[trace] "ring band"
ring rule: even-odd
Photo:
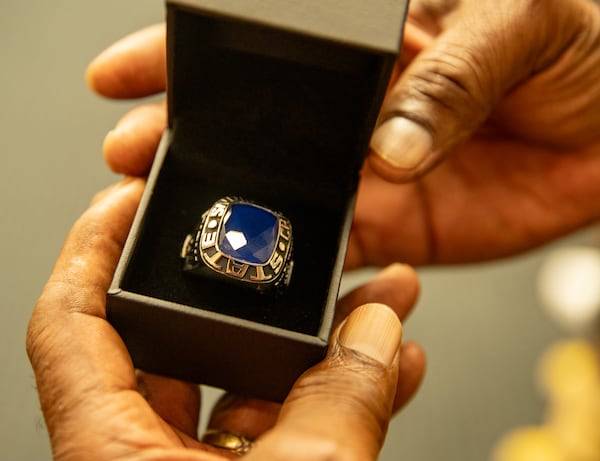
[[[232,432],[215,429],[210,429],[203,435],[202,442],[216,448],[223,449],[240,456],[246,454],[253,446],[253,441],[250,439],[240,434]]]
[[[184,261],[183,270],[199,275],[218,275],[223,279],[227,279],[255,289],[260,292],[271,291],[275,288],[280,290],[286,287],[289,283],[293,266],[292,255],[293,240],[291,222],[280,213],[241,198],[225,197],[215,202],[202,216],[200,223],[192,234],[187,235],[180,254]]]

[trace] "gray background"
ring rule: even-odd
[[[0,341],[0,360],[3,378],[0,382],[0,458],[8,460],[50,460],[47,438],[39,408],[32,375],[24,350],[24,335],[28,318],[70,226],[98,190],[116,179],[104,166],[101,153],[103,136],[132,103],[104,101],[88,92],[83,77],[87,62],[106,46],[130,31],[163,19],[162,0],[34,1],[2,3],[0,19],[1,54],[0,95],[1,196],[2,314]],[[542,350],[561,335],[537,306],[534,279],[545,252],[538,251],[517,259],[481,266],[421,270],[423,293],[417,310],[405,326],[406,337],[420,340],[429,354],[429,372],[420,394],[393,422],[381,460],[486,460],[494,441],[512,427],[539,422],[544,404],[534,385],[533,367]],[[369,271],[349,277],[347,285],[367,275]]]

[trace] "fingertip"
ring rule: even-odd
[[[425,375],[427,360],[426,355],[423,349],[418,343],[411,341],[407,341],[402,344],[399,354],[399,369],[395,400],[393,406],[394,412],[406,405],[416,394],[423,381]]]
[[[105,63],[110,56],[112,50],[118,42],[103,50],[97,55],[96,55],[88,65],[85,71],[84,77],[87,85],[91,90],[101,95],[105,93],[104,89],[110,87],[107,83],[107,78],[111,76],[112,72],[106,72],[105,67]]]
[[[408,183],[416,179],[421,176],[413,169],[399,168],[392,165],[375,151],[371,151],[367,159],[372,170],[375,174],[386,181],[399,184]]]
[[[405,117],[395,116],[386,120],[376,128],[371,140],[371,147],[375,153],[392,166],[401,169],[415,169],[420,165],[431,151],[433,142],[432,136],[428,130],[417,123]]]
[[[413,370],[417,372],[415,375],[422,376],[425,370],[427,361],[424,349],[417,343],[413,341],[407,341],[402,344],[400,352],[400,368],[405,371]]]
[[[416,270],[411,266],[407,264],[395,262],[385,267],[376,274],[375,279],[380,280],[392,279],[403,280],[407,280],[414,281],[418,283],[418,276]]]
[[[90,204],[92,209],[97,206],[100,206],[104,203],[110,203],[120,199],[124,196],[128,196],[130,195],[138,202],[145,185],[145,180],[141,178],[131,176],[127,176],[118,182],[107,187],[94,195]]]
[[[338,343],[346,348],[351,349],[372,358],[386,367],[392,366],[400,348],[402,337],[402,325],[396,313],[387,305],[378,303],[371,303],[360,306],[351,313],[341,327],[338,336]]]
[[[131,151],[128,148],[128,135],[126,130],[121,130],[117,127],[109,131],[106,135],[103,142],[103,156],[106,163],[113,172],[120,174],[125,174],[129,173],[136,176],[143,174],[138,167],[131,167],[129,160]]]
[[[279,403],[265,401],[227,393],[222,396],[213,409],[207,428],[227,431],[241,434],[252,439],[256,439],[275,425],[281,406]]]
[[[164,91],[166,80],[166,63],[165,30],[164,24],[157,24],[143,29],[127,36],[111,45],[92,60],[85,72],[85,80],[90,89],[101,95],[111,98],[121,99],[141,97]]]
[[[399,116],[393,116],[382,123],[376,128],[371,139],[371,154],[369,158],[370,165],[377,175],[388,181],[397,183],[408,182],[421,176],[430,169],[435,158],[433,147],[433,137],[428,129],[407,118]]]
[[[118,42],[103,51],[92,60],[86,69],[84,76],[87,86],[94,92],[100,95],[111,98],[125,98],[129,97],[125,91],[122,79],[120,76],[121,70],[120,66],[123,59],[120,60]]]
[[[402,327],[395,313],[386,304],[364,304],[355,310],[338,330],[328,354],[324,361],[309,370],[298,379],[283,405],[277,424],[267,436],[260,440],[256,448],[266,447],[267,441],[275,439],[286,440],[285,434],[294,433],[300,428],[302,434],[309,437],[307,446],[314,448],[318,446],[318,440],[329,441],[329,449],[313,457],[317,459],[346,459],[347,454],[352,454],[349,459],[375,459],[381,448],[389,422],[397,383],[398,361],[398,352],[401,341]],[[353,437],[347,438],[348,431],[354,433]],[[304,451],[304,460],[309,452]],[[310,432],[306,433],[306,427],[310,427]]]
[[[123,117],[114,129],[108,132],[104,139],[103,148],[104,159],[111,170],[116,173],[135,176],[144,176],[148,174],[166,124],[166,112],[164,102],[137,107]]]
[[[339,325],[356,307],[368,303],[381,303],[392,309],[401,321],[406,318],[415,305],[420,293],[420,285],[416,271],[409,265],[398,263],[394,263],[381,271],[372,279],[351,291],[339,299],[334,320],[334,325]]]
[[[418,275],[415,269],[411,265],[400,263],[392,263],[380,271],[375,275],[374,280],[380,287],[379,289],[384,293],[388,293],[387,298],[390,300],[386,303],[397,313],[401,319],[412,309],[418,298],[420,293],[420,283]]]
[[[85,71],[84,78],[87,86],[91,90],[97,93],[100,93],[97,81],[96,80],[98,74],[97,63],[97,58],[94,58],[88,65]]]
[[[109,266],[116,264],[140,201],[145,185],[145,180],[134,177],[127,177],[107,188],[95,196],[90,206],[75,223],[67,239],[70,244],[65,244],[65,248],[70,249],[65,254],[72,255],[78,253],[88,255],[89,259],[95,259],[99,268],[102,261],[109,261]]]
[[[99,191],[95,193],[90,202],[90,207],[92,207],[96,204],[102,201],[105,197],[111,193],[111,191],[118,187],[120,183],[114,183]]]

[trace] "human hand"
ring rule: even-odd
[[[600,7],[589,0],[508,1],[476,0],[413,0],[405,34],[405,50],[383,105],[378,126],[371,141],[372,153],[364,179],[355,224],[355,241],[364,249],[355,263],[384,262],[388,257],[420,263],[448,263],[482,260],[505,256],[531,248],[600,218]],[[415,181],[406,187],[382,183],[380,177],[394,182]],[[382,248],[380,241],[396,242]]]
[[[56,460],[194,460],[213,461],[236,458],[232,453],[200,442],[197,437],[200,400],[198,386],[172,379],[136,372],[123,342],[106,319],[106,294],[143,189],[143,180],[135,179],[125,181],[101,193],[71,230],[51,276],[34,310],[27,333],[27,350],[36,376],[37,388]],[[424,356],[419,346],[413,343],[401,344],[401,326],[398,318],[404,318],[416,300],[418,286],[415,273],[406,266],[394,264],[367,285],[358,288],[339,302],[336,323],[349,316],[333,333],[330,350],[325,360],[299,378],[283,405],[227,395],[215,408],[210,425],[213,429],[238,433],[257,440],[247,459],[274,460],[375,459],[382,445],[391,413],[410,398],[418,386],[424,370]],[[352,310],[368,301],[388,304],[393,310],[381,304],[368,304]]]
[[[505,256],[534,247],[589,223],[600,217],[600,113],[597,109],[600,101],[600,12],[596,5],[587,0],[512,1],[496,2],[491,0],[439,1],[414,0],[411,5],[402,54],[372,141],[373,151],[363,174],[346,266],[381,265],[400,259],[414,264],[468,262]],[[159,25],[134,34],[108,49],[91,64],[87,75],[91,87],[101,94],[115,98],[141,97],[163,90],[165,81],[164,27]],[[108,163],[115,171],[140,175],[147,173],[165,121],[164,106],[157,104],[138,108],[124,117],[106,138],[104,153]],[[382,180],[414,181],[408,184],[395,184]],[[419,123],[403,122],[397,115]],[[436,170],[422,176],[437,164]]]

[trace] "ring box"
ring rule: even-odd
[[[167,1],[168,127],[160,144],[143,197],[107,297],[107,316],[126,344],[136,367],[147,371],[222,388],[243,395],[281,401],[300,374],[323,358],[328,345],[356,195],[360,170],[401,42],[406,6],[405,0],[297,0],[286,2],[275,0],[171,0]],[[241,196],[284,214],[293,225],[294,267],[290,285],[281,296],[267,296],[230,283],[190,276],[183,272],[180,252],[184,239],[200,221],[202,215],[219,197]]]

